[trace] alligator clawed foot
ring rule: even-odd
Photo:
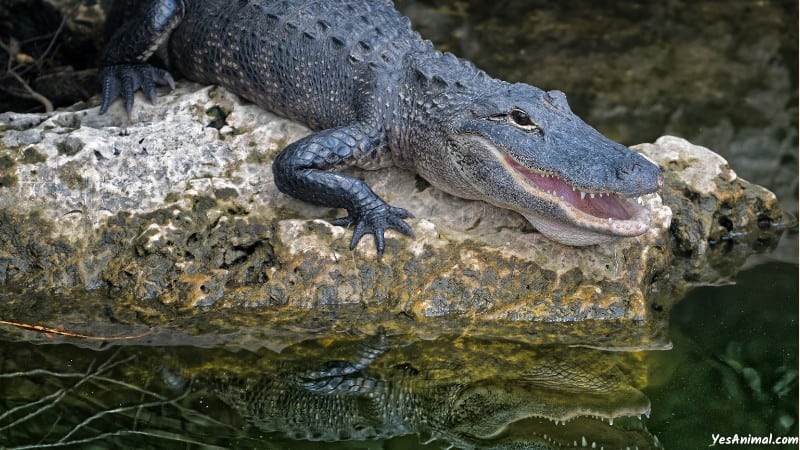
[[[329,361],[318,369],[307,371],[297,376],[297,385],[308,391],[319,394],[343,393],[356,394],[367,392],[379,382],[363,373],[376,359],[386,353],[390,349],[386,332],[383,327],[379,327],[377,334],[367,337],[363,343],[358,354],[352,361]]]
[[[385,243],[384,232],[388,229],[393,229],[403,234],[413,238],[415,235],[412,229],[403,219],[414,218],[413,214],[402,208],[390,206],[386,204],[382,205],[356,215],[350,215],[330,221],[334,225],[348,227],[355,224],[355,228],[353,234],[350,244],[350,249],[353,250],[360,240],[366,234],[373,234],[375,240],[378,258],[381,258],[385,248]]]
[[[169,85],[172,90],[176,85],[171,75],[166,71],[147,64],[121,64],[104,67],[100,70],[99,76],[102,84],[102,100],[99,113],[104,114],[115,100],[119,97],[123,98],[126,111],[130,115],[134,101],[134,95],[137,90],[141,90],[153,104],[157,99],[156,87],[160,85]]]

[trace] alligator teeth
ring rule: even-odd
[[[580,192],[581,200],[584,200],[586,195],[586,193],[582,191]]]
[[[609,418],[608,420],[608,424],[611,426],[613,426],[614,420],[613,418]]]
[[[594,199],[595,198],[595,194],[593,193],[591,193],[589,194],[591,199]]]
[[[612,224],[613,221],[611,217],[608,218],[608,223],[611,224]]]
[[[584,447],[588,447],[588,443],[585,437],[586,436],[582,436],[581,446]]]

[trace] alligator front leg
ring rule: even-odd
[[[156,85],[169,85],[174,89],[174,81],[167,71],[152,66],[146,62],[159,46],[163,42],[168,38],[170,33],[180,22],[185,12],[182,0],[154,0],[145,4],[141,4],[139,13],[131,15],[132,19],[122,24],[111,36],[102,58],[102,66],[99,75],[102,86],[102,101],[99,114],[104,114],[117,97],[122,96],[126,110],[130,115],[134,100],[134,93],[140,88],[151,101],[156,102]],[[117,2],[116,4],[124,5],[130,2]]]
[[[329,361],[322,368],[308,371],[296,375],[296,381],[299,386],[308,391],[319,394],[368,394],[381,381],[368,377],[364,371],[378,358],[388,352],[390,348],[385,331],[381,326],[376,335],[368,337],[362,345],[359,353],[353,361]]]
[[[386,229],[394,229],[413,238],[413,231],[403,219],[414,216],[403,208],[389,206],[362,181],[352,177],[329,171],[354,164],[356,160],[372,151],[380,151],[361,127],[356,125],[317,132],[289,145],[280,153],[273,164],[273,172],[276,185],[280,191],[299,199],[316,205],[346,209],[348,216],[332,221],[333,225],[348,226],[354,224],[355,228],[350,245],[351,251],[363,236],[368,233],[374,235],[378,257],[382,256],[385,246],[384,233]]]

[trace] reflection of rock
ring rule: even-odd
[[[402,348],[385,348],[383,354],[376,354],[375,345],[367,346],[370,364],[331,362],[322,370],[295,368],[287,360],[281,365],[282,369],[256,373],[247,377],[227,376],[209,381],[219,396],[260,430],[280,433],[294,439],[330,441],[339,440],[385,439],[414,433],[427,440],[440,440],[460,448],[510,449],[515,448],[572,448],[575,443],[592,448],[661,448],[658,440],[648,432],[639,419],[639,415],[649,415],[650,402],[619,369],[625,358],[593,350],[556,347],[529,347],[511,343],[464,340],[431,342],[419,341]],[[317,347],[316,353],[299,352],[304,365],[321,360],[337,349]],[[639,365],[625,367],[633,372],[645,370]]]
[[[248,312],[209,326],[238,329],[269,323],[272,330],[325,331],[350,328],[372,330],[379,322],[392,333],[415,333],[425,336],[464,332],[544,342],[560,342],[619,347],[664,347],[667,343],[659,323],[665,316],[663,298],[651,305],[653,284],[663,292],[681,292],[662,283],[681,285],[682,265],[690,275],[703,273],[705,255],[719,251],[726,264],[714,267],[716,278],[729,277],[751,251],[770,248],[781,234],[771,225],[786,222],[772,195],[737,179],[730,171],[685,183],[694,163],[710,157],[707,151],[683,142],[680,153],[674,152],[674,138],[638,148],[663,163],[668,181],[664,196],[678,218],[668,230],[671,213],[656,194],[647,197],[653,225],[646,235],[612,244],[583,248],[566,247],[544,239],[517,214],[443,194],[404,170],[358,172],[385,200],[414,212],[417,240],[389,236],[386,258],[376,261],[373,244],[366,238],[354,253],[347,250],[350,232],[315,217],[335,218],[338,212],[312,207],[278,193],[274,186],[268,164],[282,146],[307,132],[302,127],[275,117],[221,89],[186,84],[154,106],[139,100],[132,121],[125,118],[119,103],[104,117],[94,109],[44,115],[0,114],[0,282],[40,292],[93,290],[114,295],[113,316],[126,323],[164,324],[209,308],[248,307]],[[750,235],[756,244],[739,245]]]

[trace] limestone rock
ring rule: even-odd
[[[782,210],[778,200],[772,192],[738,177],[725,159],[705,147],[694,145],[683,139],[665,135],[652,144],[641,144],[632,148],[647,155],[667,172],[666,185],[661,194],[665,204],[670,205],[673,213],[670,236],[673,258],[667,278],[654,281],[655,289],[664,288],[665,292],[657,294],[662,300],[654,302],[669,307],[680,300],[689,289],[695,286],[732,284],[735,275],[749,256],[769,251],[775,247],[784,230],[798,227],[796,218]]]
[[[389,332],[431,337],[443,334],[463,334],[610,347],[668,347],[663,326],[671,301],[659,293],[682,293],[694,282],[729,277],[750,253],[772,247],[780,235],[777,225],[787,222],[771,193],[741,180],[712,152],[671,137],[636,147],[666,170],[667,186],[662,194],[646,196],[652,222],[650,230],[638,238],[584,248],[567,247],[542,238],[520,215],[482,203],[455,198],[432,187],[412,173],[397,169],[356,173],[389,203],[413,211],[416,240],[388,233],[386,256],[378,261],[371,238],[365,238],[352,253],[348,248],[351,231],[327,223],[342,212],[310,206],[276,191],[269,164],[282,147],[308,133],[305,128],[272,115],[220,88],[184,83],[153,106],[140,97],[129,120],[118,103],[103,117],[93,108],[42,115],[0,114],[0,282],[7,286],[6,298],[0,298],[0,314],[22,293],[56,293],[76,301],[91,293],[104,295],[107,321],[175,328],[194,336],[210,330],[240,336],[253,332],[278,346],[322,333],[352,330],[371,332],[381,325]],[[680,276],[677,260],[691,279]]]

